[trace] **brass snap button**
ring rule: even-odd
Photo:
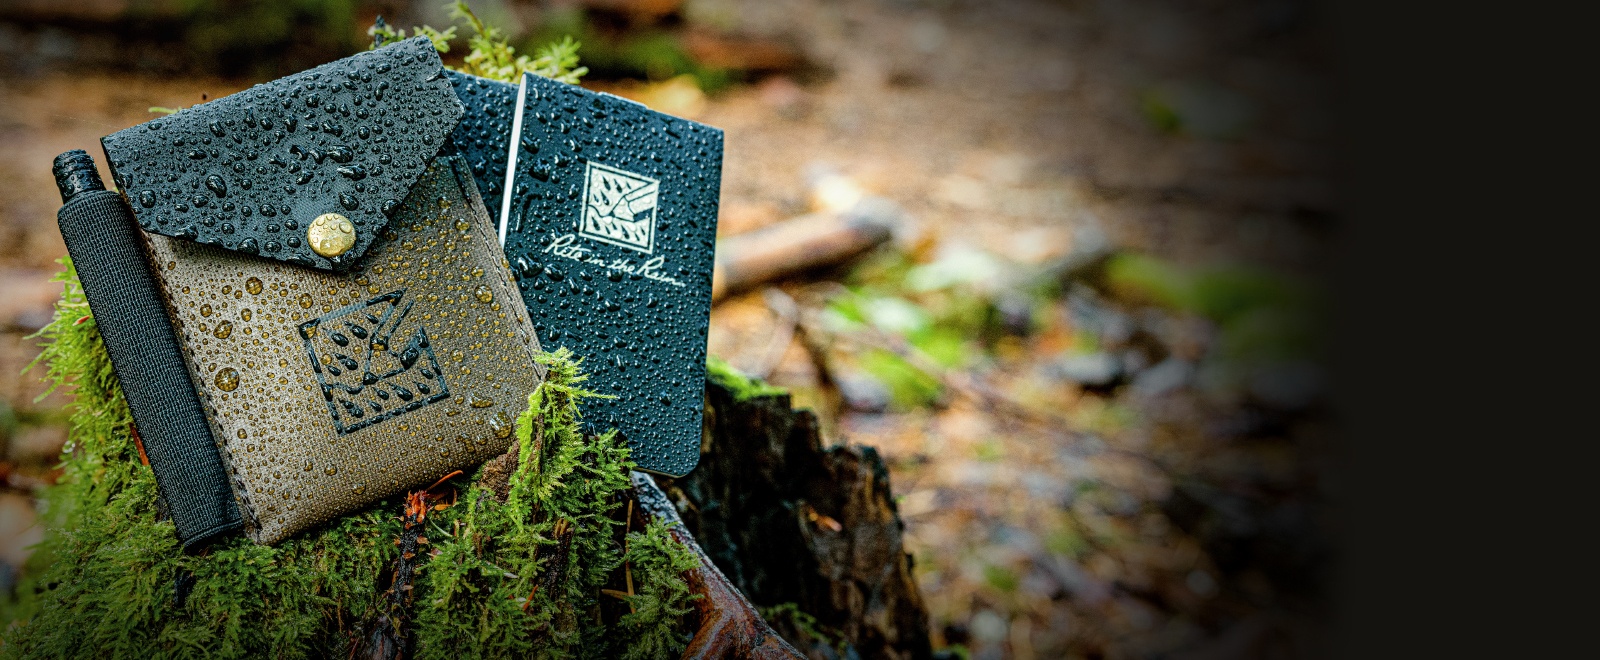
[[[337,213],[326,213],[315,218],[307,228],[307,242],[317,254],[327,258],[335,257],[349,250],[355,243],[354,227],[347,217]]]

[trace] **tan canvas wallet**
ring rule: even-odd
[[[284,78],[110,135],[102,140],[120,195],[83,194],[62,207],[61,227],[128,399],[167,506],[187,546],[242,527],[257,542],[270,543],[385,497],[428,484],[458,469],[468,470],[507,449],[515,420],[544,373],[533,359],[540,346],[471,173],[448,139],[463,111],[428,40],[412,39]],[[163,331],[170,334],[193,394],[180,393],[162,359]],[[216,452],[208,456],[180,415],[194,401]],[[118,262],[116,235],[125,229],[142,250],[142,264]],[[140,276],[153,284],[162,319],[138,308]]]

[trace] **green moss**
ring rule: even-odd
[[[763,618],[775,626],[791,628],[795,636],[815,644],[831,648],[841,656],[848,657],[849,642],[840,631],[824,626],[813,616],[801,610],[795,602],[785,602],[769,607],[759,607],[758,610]]]
[[[787,394],[787,390],[747,376],[720,358],[707,355],[707,378],[725,387],[733,393],[736,399],[741,401],[759,397]]]
[[[391,499],[275,546],[260,546],[236,536],[194,556],[181,553],[170,522],[160,519],[153,474],[140,463],[125,402],[69,261],[65,261],[65,289],[53,322],[42,331],[47,377],[54,387],[68,386],[74,394],[60,480],[44,492],[46,537],[26,567],[15,594],[0,600],[0,657],[300,657],[348,655],[353,641],[368,635],[384,602],[401,526],[402,502]],[[451,482],[461,492],[453,505],[427,512],[408,622],[418,657],[667,657],[681,652],[689,636],[684,618],[693,600],[681,575],[695,557],[658,525],[624,535],[620,508],[630,487],[628,450],[612,433],[586,437],[579,432],[579,402],[587,396],[577,360],[564,350],[540,356],[550,373],[518,420],[519,461],[502,504],[479,474]],[[635,595],[620,601],[601,592],[610,585],[623,585],[631,572]]]
[[[632,580],[640,586],[635,594],[625,599],[632,611],[621,618],[621,625],[636,638],[623,657],[629,660],[653,658],[676,657],[687,644],[689,637],[681,631],[683,622],[691,610],[690,602],[699,599],[699,595],[690,593],[687,584],[675,577],[698,565],[698,559],[692,551],[672,538],[666,524],[654,520],[643,532],[629,532],[625,557],[631,569]]]

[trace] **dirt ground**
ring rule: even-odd
[[[1117,247],[1183,264],[1248,263],[1302,276],[1319,273],[1336,213],[1327,150],[1334,140],[1322,29],[1314,12],[1298,2],[845,2],[789,0],[768,3],[694,2],[697,13],[731,31],[788,39],[829,73],[817,79],[776,77],[668,108],[726,130],[721,233],[738,233],[808,211],[808,172],[831,166],[866,191],[901,205],[916,222],[912,239],[929,255],[966,251],[999,255],[1008,267],[1027,269],[1069,252],[1081,227],[1100,227]],[[931,610],[936,649],[960,645],[977,657],[1300,657],[1321,655],[1333,485],[1327,478],[1331,429],[1316,403],[1273,409],[1245,398],[1209,396],[1185,380],[1172,388],[1137,379],[1113,389],[1081,387],[1037,367],[1064,352],[1061,337],[1085,320],[1065,299],[1047,310],[1053,330],[1002,345],[980,375],[1029,404],[1011,412],[959,393],[936,406],[911,410],[846,410],[824,422],[838,441],[876,445],[887,459],[924,596]],[[59,394],[35,403],[41,385],[20,372],[37,351],[25,336],[47,322],[59,286],[47,282],[64,250],[53,220],[58,201],[48,173],[51,157],[71,147],[98,153],[97,137],[148,119],[147,106],[182,106],[242,89],[249,81],[92,74],[0,79],[0,410],[10,417],[5,494],[0,497],[0,561],[14,567],[23,555],[28,490],[42,481],[61,441]],[[771,347],[784,322],[760,291],[728,300],[713,310],[711,352],[811,399],[819,377],[800,342]],[[1187,317],[1129,306],[1120,314],[1179,338],[1215,334]],[[783,289],[803,303],[825,285],[793,283]],[[1182,130],[1163,130],[1167,110],[1183,117]]]

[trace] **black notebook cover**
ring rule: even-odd
[[[539,337],[547,348],[566,346],[584,360],[589,389],[618,398],[586,402],[584,421],[593,430],[617,428],[633,449],[633,458],[641,468],[679,477],[698,463],[702,423],[706,351],[723,140],[721,130],[657,112],[635,102],[526,74],[517,104],[510,155],[511,187],[502,209],[502,239]]]
[[[466,161],[495,226],[499,227],[511,135],[518,89],[517,85],[454,71],[446,70],[445,75],[466,112],[451,135],[451,139],[460,154]]]

